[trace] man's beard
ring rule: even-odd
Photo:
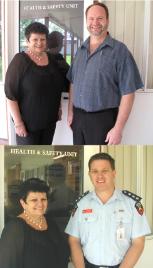
[[[96,31],[92,29],[92,27],[87,26],[87,30],[90,31],[88,32],[95,36],[100,36],[107,30],[108,26],[109,25],[105,25],[103,26],[102,26],[98,29]]]

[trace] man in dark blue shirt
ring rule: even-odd
[[[121,141],[123,129],[131,111],[134,99],[134,92],[143,86],[137,66],[132,55],[126,46],[122,43],[112,38],[107,31],[109,23],[109,12],[107,7],[102,3],[97,3],[89,6],[86,11],[87,28],[90,34],[90,36],[82,45],[78,50],[74,61],[69,71],[67,76],[71,83],[68,112],[68,124],[72,127],[74,144],[119,144]]]

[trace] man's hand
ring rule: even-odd
[[[123,129],[126,123],[131,111],[133,105],[134,99],[134,93],[130,93],[126,95],[124,95],[122,96],[119,108],[119,110],[115,125],[114,126],[107,134],[105,142],[108,142],[108,145],[113,145],[118,144],[121,142],[122,134]]]
[[[128,250],[120,266],[118,267],[121,268],[134,268],[134,267],[141,255],[143,251],[145,242],[145,237],[143,236],[141,237],[135,238],[132,242],[132,244],[130,248]]]
[[[77,238],[72,236],[69,236],[69,239],[68,239],[70,247],[71,253],[72,262],[75,268],[85,268],[84,258],[82,248],[80,241],[81,240]]]
[[[105,142],[109,143],[107,144],[109,145],[113,145],[120,144],[122,137],[122,131],[118,129],[115,127],[113,127],[107,134]]]

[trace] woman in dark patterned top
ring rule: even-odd
[[[30,145],[36,144],[40,145],[42,144],[50,145],[52,142],[58,118],[59,109],[60,109],[61,92],[64,87],[65,79],[63,73],[54,56],[46,52],[46,47],[48,35],[48,30],[46,26],[38,22],[34,22],[25,28],[25,34],[27,42],[27,48],[26,52],[17,53],[11,62],[6,73],[5,86],[5,90],[8,106],[15,126],[16,138],[17,144]]]
[[[27,180],[21,185],[20,196],[20,202],[24,210],[18,217],[6,224],[3,230],[0,240],[0,267],[3,268],[67,268],[68,264],[68,249],[63,237],[58,228],[56,224],[52,220],[48,220],[46,216],[44,215],[47,208],[47,200],[48,192],[49,188],[44,181],[36,178],[32,178]]]

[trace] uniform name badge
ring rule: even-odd
[[[120,241],[125,239],[125,228],[124,227],[120,225],[117,229],[117,240]]]

